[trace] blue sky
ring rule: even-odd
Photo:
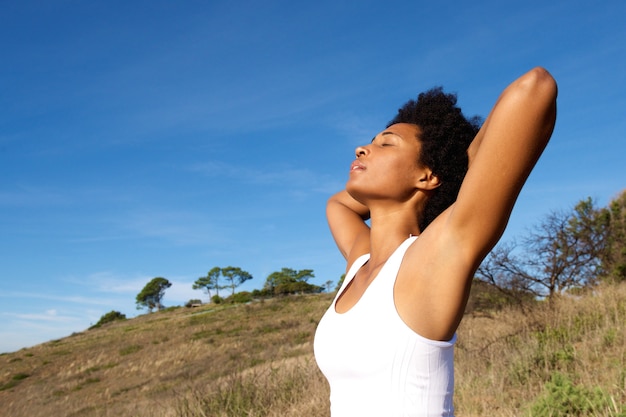
[[[588,195],[604,206],[626,186],[626,26],[624,1],[404,1],[152,1],[27,1],[3,3],[0,15],[0,246],[0,352],[12,351],[84,330],[113,309],[132,317],[142,313],[135,308],[135,296],[151,278],[162,276],[173,282],[164,299],[165,305],[180,305],[192,298],[207,298],[202,292],[190,289],[193,282],[214,266],[239,266],[255,277],[240,289],[261,288],[268,274],[284,267],[315,270],[314,283],[337,282],[345,267],[325,224],[324,211],[326,198],[343,187],[356,146],[371,140],[404,101],[437,84],[456,94],[466,115],[486,115],[502,89],[512,80],[537,64],[546,67],[559,82],[559,116],[552,140],[521,195],[504,239],[521,234],[551,210],[567,209]]]

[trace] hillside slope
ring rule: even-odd
[[[244,305],[226,306],[210,305],[195,309],[179,308],[141,316],[12,353],[0,355],[0,416],[86,416],[189,417],[212,416],[328,416],[328,387],[313,360],[312,342],[316,325],[332,298],[332,293],[282,298]],[[625,417],[626,410],[626,284],[600,287],[580,297],[562,297],[551,303],[541,303],[491,312],[479,311],[467,315],[459,329],[455,357],[456,388],[455,403],[458,417],[481,416],[574,416]]]
[[[220,379],[270,363],[277,368],[287,362],[302,359],[305,363],[311,359],[312,341],[317,322],[331,301],[331,295],[317,295],[288,297],[243,305],[207,306],[191,309],[179,308],[144,315],[8,354],[0,355],[0,415],[14,417],[29,416],[160,416],[181,414],[176,410],[190,394],[200,393]]]

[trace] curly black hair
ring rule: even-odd
[[[456,94],[444,93],[442,87],[436,87],[420,94],[416,100],[410,100],[403,105],[387,127],[397,123],[407,123],[419,126],[421,133],[417,137],[421,144],[420,158],[419,163],[430,168],[440,181],[440,186],[436,188],[426,203],[422,216],[418,219],[420,230],[424,230],[433,220],[456,200],[460,187],[468,168],[468,160],[467,149],[479,130],[482,121],[481,117],[466,118],[458,106]]]

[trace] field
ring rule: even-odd
[[[312,343],[316,325],[332,298],[332,294],[285,297],[239,305],[207,305],[197,308],[173,308],[128,320],[115,322],[65,338],[0,356],[0,416],[87,416],[186,417],[219,416],[328,416],[328,387],[314,362]],[[456,352],[456,384],[455,403],[458,416],[626,416],[626,298],[626,284],[599,287],[596,291],[577,297],[563,297],[552,302],[488,312],[478,311],[467,314],[459,330]]]

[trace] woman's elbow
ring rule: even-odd
[[[518,85],[520,89],[532,94],[533,97],[538,98],[542,98],[549,101],[553,101],[557,99],[558,89],[556,81],[552,75],[543,67],[535,67],[518,79],[519,83]]]

